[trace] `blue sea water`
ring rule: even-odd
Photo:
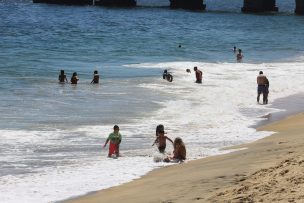
[[[211,80],[221,76],[221,80],[211,81],[208,89],[221,85],[220,81],[230,81],[231,89],[218,91],[225,92],[229,100],[233,100],[238,84],[232,83],[242,78],[242,71],[247,70],[252,72],[253,78],[260,67],[266,68],[281,76],[289,72],[288,65],[279,65],[273,68],[277,64],[303,62],[304,51],[303,47],[304,17],[293,15],[294,1],[277,1],[280,11],[276,14],[244,14],[239,11],[242,6],[242,0],[206,1],[208,11],[196,12],[168,9],[168,1],[138,1],[139,7],[129,9],[86,6],[65,6],[41,4],[34,4],[30,1],[1,0],[0,5],[0,137],[0,175],[3,179],[0,191],[3,195],[13,185],[16,189],[19,183],[27,179],[29,187],[46,181],[38,175],[45,177],[59,167],[68,167],[63,171],[73,171],[73,164],[92,163],[107,153],[99,149],[114,124],[120,124],[125,128],[126,142],[122,149],[127,156],[150,157],[151,151],[145,149],[150,147],[156,124],[175,122],[176,134],[181,133],[187,120],[197,113],[189,111],[198,103],[202,104],[202,112],[212,118],[216,100],[223,101],[217,96],[211,103],[205,95],[190,95],[189,88],[177,79],[178,88],[160,80],[163,69],[169,67],[176,71],[178,76],[183,74],[175,70],[176,66],[187,68],[192,68],[195,63],[202,63],[210,67]],[[239,138],[232,140],[228,137],[223,143],[214,131],[219,122],[215,120],[201,127],[208,130],[209,140],[204,143],[200,152],[193,151],[192,158],[213,154],[213,149],[251,139]],[[44,194],[43,202],[58,200],[85,193],[91,190],[84,187],[73,193],[65,192],[60,194],[42,187],[37,193]],[[78,86],[57,83],[60,69],[64,69],[69,79],[73,72],[77,72],[80,79]],[[265,112],[265,108],[246,106],[248,101],[242,101],[237,105],[253,117]],[[244,55],[244,65],[235,65],[235,57],[232,52],[233,45],[242,48]],[[98,70],[101,76],[101,85],[90,85],[94,69]],[[194,136],[199,131],[193,131],[193,138],[189,134],[188,143],[198,148],[199,144]],[[20,202],[11,195],[3,200],[9,202]],[[190,114],[178,116],[174,113],[188,109]],[[34,202],[43,198],[30,199],[24,194],[23,201]],[[300,81],[302,70],[298,67],[294,72]],[[220,113],[235,114],[229,110],[231,106],[227,104],[226,108]],[[220,131],[233,134],[228,130],[232,125],[228,125]],[[114,185],[110,182],[95,189],[100,189]],[[68,189],[72,183],[67,182],[60,186]],[[149,168],[139,172],[137,176],[151,170]],[[273,78],[274,84],[279,83],[281,79]],[[297,93],[290,85],[289,93]],[[187,126],[196,126],[194,119]],[[209,91],[207,95],[215,93],[217,89]],[[235,77],[225,76],[230,71]]]

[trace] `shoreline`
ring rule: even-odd
[[[236,151],[221,155],[217,155],[196,160],[189,161],[182,165],[178,164],[172,166],[168,166],[154,170],[143,176],[130,182],[114,187],[98,191],[91,192],[82,196],[74,197],[60,202],[71,202],[75,203],[90,202],[107,202],[111,201],[136,202],[158,202],[162,201],[183,202],[196,201],[200,200],[204,202],[209,200],[204,197],[194,197],[195,196],[203,196],[201,194],[211,197],[212,190],[219,191],[223,188],[231,186],[232,182],[234,185],[237,179],[243,179],[256,170],[273,165],[273,161],[269,161],[269,163],[260,163],[255,167],[253,167],[251,161],[242,159],[242,161],[251,166],[251,170],[246,167],[238,167],[234,164],[232,164],[233,168],[230,168],[230,173],[225,172],[224,175],[215,175],[216,171],[221,171],[217,166],[222,169],[230,165],[226,160],[237,159],[249,150],[250,152],[255,151],[260,153],[256,146],[260,144],[264,145],[274,139],[277,135],[276,133],[251,143],[231,147],[231,149],[239,149],[246,148],[246,149]],[[187,170],[192,177],[195,176],[203,178],[202,183],[206,183],[202,187],[205,189],[200,189],[197,195],[193,194],[192,190],[187,191],[194,196],[193,199],[185,199],[181,197],[174,199],[167,198],[169,192],[171,197],[178,197],[181,193],[182,189],[180,188],[176,192],[171,186],[181,185],[185,182],[191,182],[192,178],[182,177],[178,177],[176,181],[173,181],[165,177],[172,176],[172,173],[181,174],[187,174]],[[287,108],[284,112],[277,112],[281,115],[272,116],[277,120],[271,119],[257,123],[257,129],[261,130],[265,129],[270,130],[269,126],[275,125],[278,123],[284,122],[290,118],[292,119],[302,115],[304,121],[303,111],[302,113],[299,109],[291,112]],[[197,182],[190,184],[191,188],[196,188]],[[274,101],[274,105],[270,106],[272,107],[279,108]],[[300,94],[298,95],[293,95],[296,97],[300,95],[299,100],[304,94]],[[164,188],[164,192],[163,192],[156,188]],[[203,172],[196,173],[196,168]],[[165,189],[163,185],[171,185]],[[290,117],[290,113],[297,114]],[[123,194],[117,197],[116,193]],[[253,159],[257,159],[256,155]]]
[[[304,107],[304,103],[302,102],[304,99],[304,93],[297,93],[299,94],[294,94],[287,97],[277,99],[272,102],[269,106],[271,108],[281,109],[283,111],[268,114],[262,117],[267,119],[260,121],[256,124],[252,126],[252,127],[256,129],[260,127],[277,121],[282,120],[290,116],[298,114],[303,112]]]

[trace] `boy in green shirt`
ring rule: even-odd
[[[115,125],[113,129],[114,129],[114,132],[109,134],[109,135],[104,145],[105,148],[107,144],[110,141],[108,157],[111,157],[113,153],[114,154],[115,154],[117,158],[119,155],[119,146],[121,142],[121,134],[119,132],[119,126]]]

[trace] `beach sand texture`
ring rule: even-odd
[[[270,136],[252,143],[235,147],[233,148],[247,148],[242,150],[223,155],[215,156],[166,167],[153,171],[141,178],[117,187],[107,189],[78,198],[66,201],[76,203],[127,202],[147,202],[152,203],[161,202],[172,203],[179,202],[183,203],[188,202],[304,202],[304,113],[302,113],[262,127],[258,130],[264,130],[278,132]]]

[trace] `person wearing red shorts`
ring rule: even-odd
[[[109,134],[109,135],[104,145],[105,148],[107,144],[110,141],[108,157],[112,157],[113,154],[115,154],[117,158],[119,155],[119,146],[121,142],[121,138],[122,139],[120,132],[119,134],[119,126],[115,125],[113,129],[114,129],[114,132]]]

